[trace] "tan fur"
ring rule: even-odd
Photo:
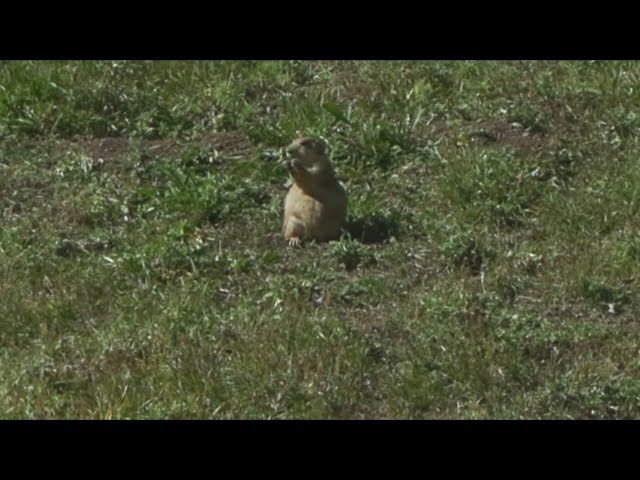
[[[314,137],[304,137],[294,140],[287,148],[287,152],[291,158],[287,165],[294,182],[285,199],[283,232],[290,245],[297,246],[304,239],[313,239],[321,241],[326,241],[339,239],[346,216],[346,192],[335,176],[334,171],[326,154],[326,146],[322,140]]]

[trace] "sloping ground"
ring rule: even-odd
[[[367,67],[331,66],[329,73],[345,68],[340,82],[345,98],[370,100],[371,117],[335,105],[314,110],[306,100],[326,73],[315,63],[309,75],[297,65],[293,77],[303,93],[286,115],[215,133],[208,127],[171,140],[124,136],[15,136],[0,141],[0,288],[4,294],[0,306],[0,409],[7,418],[636,418],[640,409],[637,309],[639,181],[635,122],[627,111],[595,122],[594,94],[564,96],[554,89],[553,101],[527,104],[514,114],[501,114],[502,105],[482,111],[468,95],[463,112],[435,101],[461,89],[449,67],[429,72],[432,88],[416,80],[413,93],[378,86]],[[286,177],[278,149],[295,124],[329,135],[337,171],[349,191],[349,221],[342,241],[289,249],[280,232]],[[433,116],[408,113],[415,128],[404,130],[405,110],[392,119],[381,116],[412,102],[421,87]],[[261,77],[255,96],[267,105],[281,93]],[[221,111],[234,90],[224,83]],[[175,123],[190,126],[191,111]],[[514,72],[525,76],[531,67],[521,65]],[[384,104],[394,94],[399,104]],[[556,88],[554,81],[536,88]]]

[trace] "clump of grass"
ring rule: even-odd
[[[628,290],[625,288],[608,285],[607,284],[593,279],[583,278],[580,282],[578,287],[581,294],[587,299],[597,305],[606,306],[612,304],[623,305],[628,303],[630,299]]]
[[[450,173],[443,187],[443,192],[452,203],[463,212],[463,221],[471,224],[477,219],[492,222],[501,227],[510,227],[519,225],[526,221],[532,212],[532,206],[541,189],[533,177],[532,172],[522,160],[518,158],[512,149],[501,149],[487,152],[471,150],[455,159],[450,167]]]
[[[346,237],[343,237],[340,241],[334,242],[330,245],[327,251],[329,255],[335,258],[338,264],[342,266],[348,271],[353,270],[359,266],[373,265],[377,262],[376,255],[370,251],[367,247],[359,242]]]

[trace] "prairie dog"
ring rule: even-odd
[[[346,216],[346,207],[347,199],[345,190],[336,178],[326,153],[326,145],[321,139],[314,137],[303,137],[295,140],[288,146],[286,151],[290,158],[287,164],[289,172],[293,179],[293,183],[285,199],[283,232],[290,246],[299,246],[302,239],[312,239],[323,241],[339,239]]]

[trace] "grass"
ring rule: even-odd
[[[93,62],[12,62],[0,62],[0,417],[5,418],[260,418],[332,419],[343,418],[638,418],[640,414],[640,371],[638,309],[640,177],[640,94],[636,87],[640,69],[638,62],[344,62]],[[289,249],[279,233],[287,173],[281,162],[281,148],[299,134],[319,134],[328,140],[335,167],[349,194],[349,221],[341,241]]]

